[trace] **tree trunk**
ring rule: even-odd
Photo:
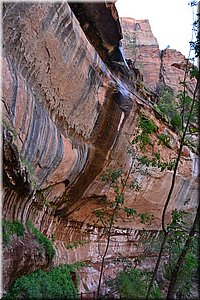
[[[190,246],[192,242],[192,238],[195,234],[196,231],[195,230],[196,226],[199,222],[200,207],[200,203],[199,203],[195,219],[192,226],[187,239],[185,243],[184,247],[179,257],[176,265],[174,269],[173,270],[170,280],[169,286],[168,289],[167,300],[173,299],[173,295],[177,280],[179,272],[184,262],[186,256],[190,248]]]

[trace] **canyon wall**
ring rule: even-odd
[[[14,237],[9,245],[4,245],[3,275],[5,292],[18,276],[29,273],[39,268],[46,269],[51,266],[78,261],[86,261],[98,269],[106,239],[101,225],[97,225],[95,211],[114,201],[115,195],[107,182],[102,181],[102,175],[111,170],[121,170],[125,177],[131,171],[124,194],[125,201],[124,205],[135,209],[140,213],[148,212],[154,215],[154,220],[148,225],[142,224],[139,219],[132,220],[124,215],[116,221],[108,257],[113,260],[118,256],[137,257],[143,250],[144,229],[148,230],[146,238],[150,240],[158,236],[161,228],[161,216],[172,178],[172,171],[150,168],[146,173],[143,166],[132,165],[132,158],[128,149],[137,129],[138,117],[142,115],[156,124],[156,130],[152,136],[157,151],[161,152],[161,158],[166,161],[176,158],[180,143],[177,135],[168,124],[159,118],[152,106],[148,102],[148,97],[154,93],[141,87],[134,91],[134,82],[130,82],[129,70],[120,50],[121,31],[115,6],[102,3],[98,10],[105,13],[105,19],[99,20],[100,16],[94,14],[94,7],[86,7],[88,12],[95,22],[89,23],[80,17],[82,10],[65,3],[5,3],[3,9],[3,43],[2,55],[3,91],[2,103],[3,113],[3,177],[4,189],[2,214],[4,219],[20,221],[26,227],[27,220],[31,220],[38,229],[53,242],[57,254],[50,262],[45,251],[37,243],[33,235],[27,229],[24,238]],[[194,211],[197,204],[198,174],[196,167],[196,157],[185,147],[178,172],[172,199],[167,213],[166,222],[170,220],[171,209],[185,209],[190,212]],[[147,32],[141,43],[150,36],[149,48],[146,55],[140,54],[145,66],[143,76],[145,85],[155,91],[156,85],[159,81],[161,60],[156,39],[151,37],[148,22],[144,21],[140,28]],[[166,131],[171,141],[170,147],[159,144],[157,136]],[[106,22],[112,28],[115,38],[109,42],[102,31]],[[88,34],[88,27],[95,24],[98,29],[99,45],[97,37],[93,40]],[[170,53],[167,49],[162,61],[166,66],[165,82],[171,69],[167,70],[168,62],[172,62]],[[131,183],[136,180],[141,187],[138,191],[131,188]],[[176,85],[177,76],[170,76],[170,85]],[[145,152],[151,154],[150,145]]]
[[[120,18],[120,22],[122,27],[124,52],[126,59],[131,59],[142,75],[145,85],[153,91],[156,92],[159,86],[159,83],[163,83],[173,89],[176,96],[182,88],[180,82],[183,82],[187,60],[180,52],[174,49],[167,48],[163,50],[159,50],[159,45],[157,41],[152,32],[150,24],[148,20],[137,20],[133,18]],[[189,83],[188,89],[191,94],[194,90],[195,80],[191,80],[187,83]]]

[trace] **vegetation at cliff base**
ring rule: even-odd
[[[29,219],[26,223],[27,225],[27,226],[36,237],[38,241],[44,248],[50,260],[54,257],[56,253],[54,248],[52,242],[37,229]]]
[[[7,245],[9,243],[12,236],[17,235],[19,237],[20,237],[24,236],[25,230],[24,226],[20,222],[16,220],[16,221],[3,220],[2,224],[3,226],[3,244]]]
[[[131,269],[133,270],[124,271],[120,272],[117,277],[115,281],[115,284],[118,288],[120,296],[124,299],[145,299],[146,291],[147,293],[148,284],[148,280],[147,275],[142,273],[140,270],[136,269]],[[162,298],[162,294],[158,286],[159,285],[154,285],[150,296],[150,299],[160,299]]]
[[[18,237],[24,237],[27,228],[32,232],[30,233],[34,234],[40,244],[42,245],[46,252],[48,257],[50,260],[54,257],[56,253],[53,245],[51,241],[36,228],[30,220],[29,219],[26,223],[26,227],[21,223],[17,220],[9,221],[11,220],[3,220],[2,225],[2,231],[3,243],[4,245],[8,245],[11,239],[14,235]]]
[[[172,211],[172,220],[170,225],[168,225],[168,232],[169,232],[165,248],[165,254],[168,258],[168,263],[164,267],[164,275],[167,281],[171,279],[172,273],[177,263],[179,257],[184,247],[184,245],[188,237],[187,228],[189,228],[189,225],[187,221],[188,213],[182,210],[176,210],[176,209]],[[179,299],[184,299],[191,295],[192,286],[197,279],[198,272],[197,270],[198,266],[197,259],[198,248],[197,237],[195,234],[191,239],[191,244],[186,254],[184,261],[178,274],[177,281],[175,287],[175,292]]]
[[[16,279],[9,291],[7,295],[3,297],[4,300],[23,299],[55,299],[53,298],[60,299],[78,299],[78,290],[75,286],[72,277],[76,280],[74,281],[77,282],[77,275],[75,272],[76,266],[70,265],[64,265],[54,268],[47,272],[40,269],[30,274],[22,276]]]

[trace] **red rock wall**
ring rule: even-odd
[[[94,226],[94,209],[104,206],[106,199],[114,200],[114,196],[108,185],[102,182],[101,177],[107,170],[120,168],[127,174],[131,163],[130,156],[127,152],[127,147],[134,134],[137,116],[139,112],[154,120],[161,133],[167,127],[162,121],[157,119],[152,109],[131,92],[128,84],[112,74],[112,69],[108,69],[95,50],[88,41],[67,3],[44,3],[36,4],[26,3],[10,4],[6,3],[4,7],[3,88],[3,135],[4,159],[3,163],[4,189],[3,218],[11,220],[18,220],[24,224],[28,218],[49,238],[55,238],[56,256],[51,264],[70,263],[79,260],[92,261],[100,261],[101,257],[97,249],[105,247],[102,229]],[[148,227],[149,235],[160,230],[161,213],[173,173],[166,170],[163,174],[153,169],[148,177],[134,171],[129,180],[130,182],[137,175],[142,185],[142,189],[136,192],[127,187],[125,193],[126,205],[133,207],[142,213],[148,210],[155,215],[155,221]],[[40,267],[46,268],[48,263],[44,255],[39,259],[40,249],[32,244],[30,236],[26,236],[24,241],[18,240],[12,244],[12,252],[5,246],[3,250],[5,254],[4,267],[5,280],[4,286],[5,290],[17,276]],[[132,222],[126,217],[125,222],[117,221],[109,256],[114,257],[119,254],[135,256],[142,251],[139,242],[142,226],[138,220]],[[197,186],[196,177],[192,177],[193,162],[188,155],[182,159],[173,199],[168,212],[168,221],[172,207],[180,208],[187,199],[192,198],[184,207],[190,211],[197,205]],[[172,149],[161,147],[163,158],[176,157],[178,146],[177,135],[167,128],[176,145]],[[34,252],[27,255],[27,247],[22,246],[19,260],[15,258],[22,241]],[[80,242],[74,249],[69,249],[66,245],[72,242]],[[28,259],[32,267],[25,267]]]
[[[127,59],[132,59],[135,63],[135,67],[139,70],[143,77],[143,80],[146,86],[150,88],[151,90],[155,91],[159,80],[161,63],[159,46],[157,40],[152,34],[150,25],[148,20],[138,20],[131,18],[120,18],[121,25],[122,27],[122,31],[124,39],[122,40],[124,48],[124,54]]]
[[[159,49],[159,45],[151,30],[150,24],[148,20],[137,20],[133,18],[120,18],[121,26],[122,26],[123,40],[124,51],[126,59],[131,59],[135,63],[135,67],[139,69],[140,73],[142,74],[145,85],[155,92],[160,82],[165,84],[173,89],[176,95],[178,94],[179,90],[182,90],[182,85],[179,83],[184,81],[185,69],[186,69],[187,61],[184,55],[183,55],[177,50],[168,48],[162,51]],[[195,79],[189,82],[188,90],[190,94],[193,90],[194,92],[195,84]]]

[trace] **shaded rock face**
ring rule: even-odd
[[[182,91],[182,87],[180,84],[184,79],[185,70],[187,65],[187,61],[184,55],[182,55],[179,51],[172,49],[167,48],[167,49],[160,51],[158,43],[151,30],[150,24],[148,20],[137,20],[133,18],[120,18],[122,28],[124,52],[126,59],[130,59],[134,62],[135,66],[140,72],[142,74],[144,83],[148,87],[155,92],[160,83],[163,83],[173,89],[176,96],[181,89]],[[194,91],[195,84],[195,80],[191,80],[188,89],[189,94]]]
[[[179,82],[183,82],[185,71],[187,65],[187,61],[185,57],[178,51],[173,49],[166,49],[161,52],[161,79],[163,80],[164,84],[170,87],[174,90],[176,96],[181,89],[182,91],[182,87]],[[193,79],[188,81],[187,89],[190,96],[194,91],[195,87],[195,80]]]
[[[123,52],[121,46],[122,33],[117,10],[114,3],[105,2],[89,3],[68,3],[74,13],[88,39],[108,67],[112,67],[112,71],[120,69],[123,73],[128,74],[128,67],[125,60],[123,56]]]
[[[79,23],[67,3],[4,3],[3,22],[4,37],[2,65],[3,77],[3,166],[4,186],[3,219],[18,220],[24,224],[29,219],[49,238],[54,240],[56,255],[51,264],[71,263],[79,260],[88,261],[92,264],[100,263],[106,240],[101,227],[94,224],[96,220],[94,210],[105,206],[108,201],[113,201],[115,196],[108,184],[102,181],[102,176],[106,171],[120,169],[127,175],[131,165],[131,158],[127,148],[135,133],[138,115],[143,114],[156,123],[157,131],[153,136],[166,130],[175,142],[172,148],[158,146],[158,150],[162,150],[162,158],[168,160],[176,156],[179,144],[176,134],[157,118],[152,108],[135,93],[131,90],[127,79],[123,81],[112,72],[112,59],[110,62],[109,69],[96,51],[86,37]],[[147,174],[134,168],[125,191],[126,206],[130,206],[141,212],[146,212],[146,208],[155,215],[155,220],[148,226],[124,216],[124,222],[120,218],[113,229],[113,237],[108,256],[113,259],[119,255],[135,257],[143,252],[142,237],[144,227],[148,230],[148,237],[157,237],[160,227],[162,210],[172,177],[172,171],[161,172],[153,169]],[[49,261],[43,252],[31,241],[31,237],[26,236],[24,241],[18,238],[14,239],[11,244],[2,248],[5,254],[3,277],[5,276],[4,289],[6,290],[16,277],[42,267],[47,268]],[[196,168],[191,157],[183,153],[173,197],[167,216],[168,221],[173,208],[184,208],[191,212],[196,206],[198,186]],[[119,43],[121,37],[113,6],[107,5],[96,10],[100,13],[102,9],[106,9],[105,13],[109,13],[109,19],[116,34],[114,41],[110,42],[112,49],[108,47],[103,32],[101,38],[105,41],[104,48],[112,52]],[[105,21],[99,23],[99,16],[91,5],[89,18],[94,17],[100,32]],[[138,192],[129,187],[134,178],[138,180],[142,187]],[[151,43],[157,43],[154,38]]]
[[[99,45],[99,49],[109,52],[113,52],[114,48],[118,47],[121,39],[122,39],[122,35],[121,28],[117,11],[115,7],[114,3],[105,3],[107,2],[91,3],[78,4],[71,2],[73,3],[69,3],[70,8],[71,8],[86,34],[91,39],[91,43],[95,46]],[[98,47],[94,47],[97,49],[98,51]],[[99,43],[102,42],[102,44]]]
[[[15,279],[21,276],[32,272],[39,268],[43,268],[48,267],[48,262],[46,258],[45,252],[35,239],[33,235],[27,234],[21,239],[14,237],[8,247],[5,248],[3,254],[3,266],[4,274],[3,281],[4,287],[8,287],[13,283]]]

